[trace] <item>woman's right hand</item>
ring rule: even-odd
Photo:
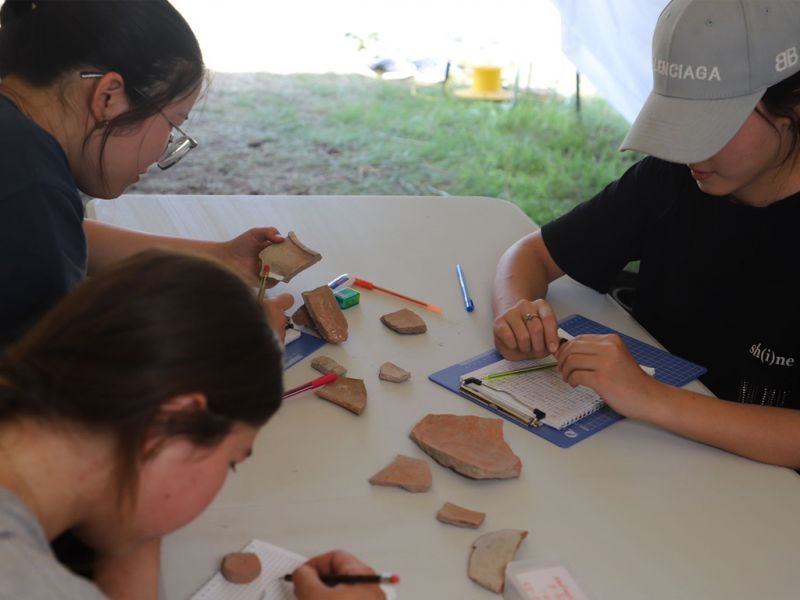
[[[320,579],[320,575],[342,574],[355,575],[374,575],[374,571],[352,555],[342,550],[338,550],[314,557],[294,571],[292,577],[296,595],[299,600],[385,600],[385,595],[378,585],[366,584],[347,585],[341,584],[331,587],[323,583]]]
[[[493,325],[494,338],[496,348],[503,357],[509,360],[519,360],[541,358],[557,352],[559,346],[558,325],[555,313],[544,299],[528,300],[523,299],[495,318]]]

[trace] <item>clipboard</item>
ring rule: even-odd
[[[429,379],[468,400],[552,443],[562,448],[567,448],[624,418],[606,405],[576,422],[563,430],[539,426],[499,408],[495,405],[465,392],[460,389],[461,375],[473,371],[502,359],[501,355],[493,349],[429,375]],[[584,334],[619,334],[638,363],[655,367],[654,377],[664,383],[680,387],[696,379],[707,371],[704,367],[673,355],[668,352],[614,330],[580,315],[572,315],[559,322],[560,327],[573,336]]]

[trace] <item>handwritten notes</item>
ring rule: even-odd
[[[506,580],[506,597],[516,600],[589,600],[564,566],[555,562],[525,561],[517,561],[508,565]]]

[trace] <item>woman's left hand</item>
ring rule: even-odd
[[[253,228],[246,231],[237,237],[225,242],[220,242],[215,255],[222,261],[245,277],[249,284],[257,284],[261,268],[261,262],[258,255],[264,248],[274,243],[282,243],[284,238],[275,227],[265,227],[263,228]]]
[[[659,388],[662,384],[643,371],[618,335],[581,335],[561,346],[557,354],[558,367],[565,381],[574,387],[581,385],[587,386],[597,392],[609,406],[619,413],[628,417],[647,420],[648,413],[654,408],[654,400],[659,396]]]

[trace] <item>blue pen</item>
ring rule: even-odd
[[[456,271],[462,295],[465,306],[466,312],[472,312],[474,309],[474,302],[470,297],[467,288],[462,268],[460,264],[456,264]]]

